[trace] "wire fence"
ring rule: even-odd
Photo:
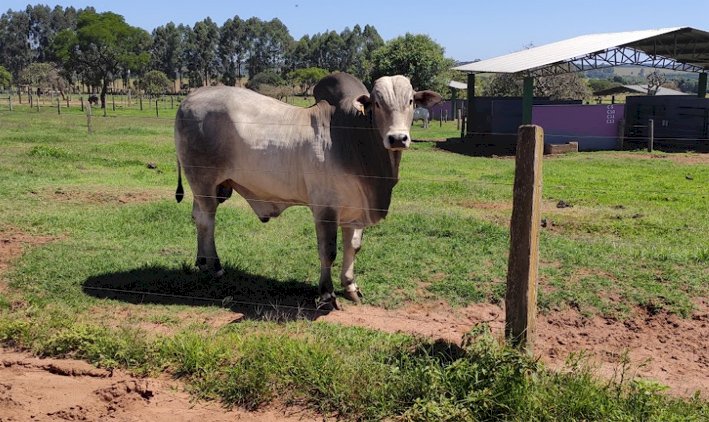
[[[108,114],[104,116],[92,115],[93,131],[103,128],[111,129],[115,123],[121,119],[139,120],[157,123],[175,124],[175,115],[161,116],[134,114]],[[62,119],[77,118],[77,122],[72,126],[76,128],[87,128],[85,111],[80,111],[75,108],[73,113],[64,113],[60,115],[53,113],[57,106],[43,106],[39,112],[34,108],[27,108],[27,113],[34,115],[53,116]],[[294,127],[313,128],[311,124],[287,123],[283,122],[245,121],[232,121],[231,124],[247,126]],[[709,138],[684,137],[676,136],[661,136],[656,140],[668,143],[674,142],[694,145],[697,142],[709,142]],[[517,132],[508,132],[488,131],[484,132],[466,131],[466,137],[517,137]],[[545,136],[554,137],[564,137],[570,140],[582,138],[586,140],[609,139],[608,135],[587,135],[575,136],[564,133],[545,132]],[[643,133],[635,134],[625,134],[623,138],[624,142],[635,143],[642,143],[648,141],[648,135]],[[331,125],[329,129],[364,130],[370,130],[369,128],[358,126],[343,126]],[[449,129],[451,139],[460,138],[460,129]],[[0,106],[0,116],[10,113],[18,113],[23,112],[16,108],[13,112]],[[183,117],[179,120],[187,122],[200,120]],[[641,129],[648,127],[644,125],[636,125],[632,128]],[[674,133],[683,131],[683,128],[675,128]],[[12,122],[15,127],[20,126],[19,122]],[[177,106],[170,108],[164,108],[176,111]],[[9,125],[9,121],[4,124]]]
[[[107,294],[141,296],[140,302],[145,302],[146,297],[170,299],[176,299],[188,302],[202,302],[226,308],[231,308],[235,306],[249,307],[259,309],[257,313],[263,314],[268,317],[267,309],[293,314],[289,319],[312,318],[328,315],[331,311],[316,306],[300,305],[286,305],[273,302],[269,303],[240,300],[236,300],[232,297],[216,298],[169,294],[137,290],[84,286],[84,290]],[[409,315],[397,315],[393,313],[379,312],[368,307],[366,316],[386,320],[397,320],[430,324],[432,319],[420,318]],[[453,320],[447,320],[440,325],[452,326],[462,328],[468,328],[476,324],[484,324],[499,320],[502,315],[498,314],[491,318],[465,322],[461,322]]]
[[[226,307],[233,305],[279,309],[297,313],[323,314],[327,312],[315,307],[286,305],[243,300],[235,300],[231,297],[218,298],[193,295],[188,296],[129,289],[121,289],[91,286],[82,286],[86,290],[110,294],[136,295],[142,297],[156,297],[205,302]],[[681,188],[652,188],[609,187],[608,181],[584,182],[584,187],[545,181],[544,189],[548,191],[567,191],[624,195],[696,196],[707,197],[707,185],[700,185],[693,189]],[[394,176],[385,176],[360,173],[340,173],[341,176],[387,180],[391,181],[398,180],[402,183],[439,183],[443,185],[453,183],[492,189],[513,189],[512,176],[509,181],[470,180],[461,175],[448,177]],[[112,130],[117,123],[126,124],[123,119],[147,121],[171,126],[174,121],[174,116],[110,115],[104,118],[98,117],[94,120],[94,131]],[[275,169],[182,165],[184,169],[223,170],[240,173],[252,173],[278,175],[290,178],[294,175],[287,170]],[[313,208],[331,207],[330,203],[313,203],[306,201],[273,200],[244,196],[245,200],[252,203],[260,203],[278,206],[304,205]],[[85,116],[74,109],[73,113],[54,114],[67,128],[83,128]],[[376,318],[389,319],[403,319],[411,321],[427,322],[430,320],[398,315],[368,310],[368,314]],[[394,212],[389,208],[380,208],[364,206],[338,205],[342,209],[351,211],[374,212]],[[299,125],[293,123],[255,122],[251,121],[237,122],[232,121],[232,124],[288,127],[292,128]],[[44,116],[54,109],[54,105],[40,107],[41,111],[27,107],[26,112]],[[4,120],[1,129],[23,129],[23,123]],[[326,171],[305,171],[297,175],[332,175]],[[2,155],[7,156],[13,151],[26,152],[27,148],[18,147],[14,149],[4,148]],[[14,110],[0,110],[0,116],[24,111],[16,106]],[[225,199],[215,193],[214,195],[196,194],[197,198]],[[662,230],[694,230],[685,226],[662,227]],[[347,222],[313,218],[317,222],[348,224],[354,221]],[[471,135],[495,135],[516,136],[516,133],[475,133]],[[625,141],[632,140],[645,141],[647,136],[625,137]],[[450,325],[469,326],[469,322],[464,323],[446,322]],[[337,127],[343,129],[362,130],[362,127]],[[173,191],[165,191],[165,197],[172,197]],[[682,140],[686,138],[662,138],[666,140]],[[154,139],[156,143],[162,144],[164,140]],[[103,248],[99,250],[106,252],[109,248]],[[200,256],[208,259],[217,257]],[[170,109],[175,108],[175,100]],[[302,127],[311,128],[310,124]],[[553,134],[546,134],[552,136],[562,136]],[[700,229],[693,229],[701,233]]]

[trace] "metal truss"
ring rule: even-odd
[[[706,70],[701,67],[686,63],[682,63],[670,58],[658,55],[650,55],[640,50],[629,47],[617,47],[566,61],[552,64],[522,72],[522,76],[530,76],[534,77],[543,76],[548,76],[599,69],[617,66],[632,65],[688,72],[703,72]]]

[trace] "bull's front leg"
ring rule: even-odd
[[[319,255],[321,267],[319,285],[319,293],[318,308],[328,310],[335,309],[339,309],[334,291],[331,273],[331,268],[337,254],[337,216],[336,211],[329,209],[313,210],[315,221]]]
[[[343,262],[341,274],[341,282],[344,292],[346,298],[356,303],[360,303],[361,293],[358,286],[355,281],[354,270],[355,257],[361,246],[363,229],[358,229],[342,227],[343,258]]]

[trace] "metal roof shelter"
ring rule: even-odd
[[[707,72],[709,68],[709,33],[689,27],[678,27],[649,30],[585,35],[485,60],[470,63],[452,68],[468,73],[468,98],[474,98],[475,73],[504,73],[517,74],[524,78],[524,108],[523,123],[531,123],[533,78],[537,76],[548,76],[625,65],[635,65],[699,73],[699,83],[698,96],[704,98],[706,94],[707,82]],[[473,115],[469,106],[468,119]]]

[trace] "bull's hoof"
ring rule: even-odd
[[[353,302],[358,305],[361,304],[361,299],[363,296],[358,287],[356,290],[350,291],[345,291],[344,294],[345,298]]]
[[[334,310],[340,310],[340,307],[337,301],[337,299],[334,293],[325,293],[319,297],[316,301],[316,309],[319,311],[324,311],[326,312]]]
[[[344,294],[345,298],[357,304],[361,304],[361,299],[363,296],[358,286],[355,282],[351,282],[350,284],[344,287]]]
[[[218,279],[224,276],[225,272],[224,269],[219,269],[213,273],[213,277]]]

